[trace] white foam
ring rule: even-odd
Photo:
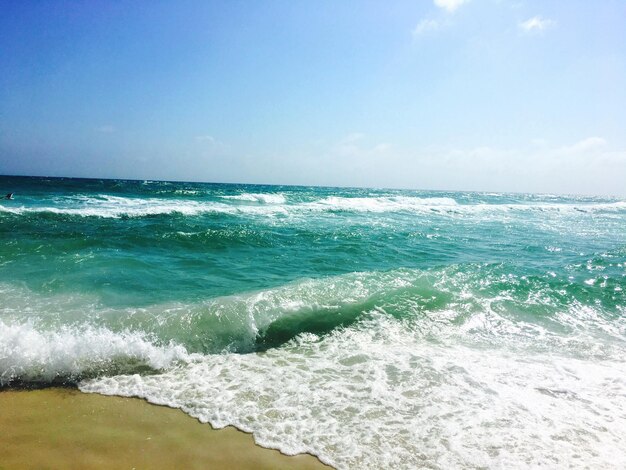
[[[246,311],[256,332],[287,313],[349,305],[382,294],[390,309],[412,311],[411,315],[398,319],[379,307],[372,307],[359,322],[321,337],[305,332],[285,345],[261,353],[205,355],[157,376],[124,375],[83,381],[80,386],[83,391],[145,398],[152,402],[178,408],[218,428],[231,425],[252,433],[259,444],[290,454],[308,452],[339,468],[526,468],[530,467],[621,468],[626,464],[626,346],[623,340],[626,322],[605,319],[599,311],[574,303],[567,312],[556,313],[557,329],[498,312],[497,303],[511,301],[505,290],[501,297],[480,297],[473,291],[485,276],[480,272],[476,278],[448,269],[433,273],[404,270],[381,273],[352,274],[321,280],[312,280],[218,302],[225,319]],[[428,309],[420,302],[444,293],[453,295],[448,304],[439,310]],[[538,294],[526,302],[553,302]]]
[[[253,433],[258,443],[289,454],[309,452],[340,468],[479,468],[569,467],[574,468],[622,468],[626,463],[626,344],[626,317],[605,319],[601,311],[575,303],[551,317],[557,327],[506,314],[497,304],[516,300],[503,288],[499,297],[480,296],[485,285],[501,279],[497,271],[488,276],[479,270],[470,274],[452,267],[432,272],[401,270],[382,273],[354,273],[325,279],[301,281],[265,291],[215,299],[195,307],[163,305],[148,308],[144,314],[169,332],[169,320],[192,327],[225,328],[224,332],[251,338],[285,316],[321,312],[329,315],[356,305],[367,312],[360,320],[321,337],[305,332],[286,344],[261,353],[192,355],[176,344],[159,344],[146,334],[88,326],[43,327],[23,321],[37,313],[45,301],[25,292],[19,295],[0,284],[0,291],[12,304],[2,306],[4,322],[0,322],[0,383],[16,379],[45,383],[58,378],[97,377],[80,382],[82,391],[142,397],[152,402],[179,408],[219,428],[230,424]],[[524,302],[553,306],[561,300],[545,297],[540,289]],[[56,310],[72,310],[89,299],[61,299]],[[428,307],[428,300],[439,296],[448,299],[439,309]],[[220,322],[197,321],[194,311],[217,317]],[[132,373],[146,368],[163,372],[153,376]],[[134,312],[135,324],[142,324],[140,312]]]
[[[449,340],[431,341],[406,323],[374,312],[369,320],[348,329],[337,330],[322,339],[308,333],[282,347],[258,354],[207,355],[179,368],[151,376],[128,375],[83,381],[79,387],[84,391],[146,398],[151,402],[176,407],[218,428],[231,425],[253,433],[258,444],[278,449],[287,454],[310,452],[337,468],[526,468],[530,467],[623,468],[626,463],[626,365],[623,361],[579,359],[552,353],[523,354],[502,348],[476,347]]]
[[[175,344],[156,346],[145,334],[129,332],[114,332],[107,329],[87,326],[77,327],[65,326],[50,332],[29,323],[5,323],[0,320],[0,385],[4,385],[14,380],[49,383],[56,379],[65,380],[105,373],[117,373],[141,369],[147,367],[156,370],[164,369],[176,362],[186,360],[188,356],[184,348]]]
[[[331,196],[320,200],[301,204],[299,208],[317,211],[340,211],[381,213],[388,212],[408,212],[450,214],[454,215],[463,214],[467,215],[478,214],[504,214],[518,212],[539,212],[566,213],[570,214],[584,212],[617,212],[626,210],[626,201],[599,203],[586,203],[582,202],[568,203],[504,203],[500,204],[484,203],[460,204],[453,198],[443,197],[423,197],[397,196],[371,197],[343,197]]]
[[[243,193],[239,195],[228,195],[220,196],[221,198],[239,201],[254,202],[258,203],[271,204],[285,204],[287,200],[284,194],[278,193]]]
[[[205,191],[186,189],[177,189],[173,191],[174,194],[179,195],[202,195],[206,193]],[[158,191],[158,194],[162,192],[166,193],[168,191]]]
[[[435,208],[444,209],[456,208],[458,204],[453,198],[427,198],[400,196],[374,197],[346,197],[330,196],[318,201],[303,204],[303,207],[315,210],[351,211],[356,212],[391,212],[416,210],[421,211]]]
[[[214,213],[232,214],[245,213],[260,213],[253,208],[237,207],[224,203],[210,201],[180,200],[161,198],[132,198],[113,196],[102,196],[94,198],[75,198],[59,201],[58,205],[24,206],[0,209],[9,212],[17,214],[39,213],[44,212],[89,217],[115,218],[126,217],[141,217],[153,215],[172,214],[179,214],[191,216]]]
[[[43,212],[83,216],[92,216],[109,218],[130,217],[138,217],[163,214],[179,214],[192,216],[210,213],[227,214],[240,214],[274,218],[278,214],[304,217],[312,212],[321,213],[327,212],[388,213],[406,212],[432,214],[455,217],[462,216],[484,216],[507,217],[514,213],[539,212],[554,214],[577,215],[581,213],[619,213],[626,210],[626,201],[606,202],[595,202],[549,203],[543,202],[494,204],[484,203],[460,204],[452,198],[444,197],[382,196],[360,197],[348,197],[330,196],[318,200],[288,204],[285,195],[281,193],[244,193],[239,195],[219,196],[225,202],[186,199],[182,200],[166,198],[135,198],[106,195],[61,197],[53,200],[45,201],[40,205],[20,206],[10,206],[0,205],[0,212],[23,214]],[[237,205],[229,202],[237,200]]]

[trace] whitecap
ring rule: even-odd
[[[51,331],[30,323],[6,323],[0,320],[0,386],[8,384],[13,381],[43,383],[70,381],[89,376],[137,371],[148,369],[162,370],[177,362],[188,360],[189,356],[184,347],[173,343],[162,345],[158,345],[146,335],[140,332],[115,332],[108,329],[89,326],[64,326]]]
[[[225,195],[219,197],[230,200],[268,204],[285,204],[287,200],[284,194],[280,193],[243,193],[238,195]]]

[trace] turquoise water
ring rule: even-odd
[[[9,177],[0,177],[0,191],[15,192],[15,199],[0,201],[0,386],[22,386],[73,383],[85,391],[140,397],[179,408],[217,427],[232,425],[254,433],[257,443],[289,453],[310,452],[339,468],[556,466],[624,468],[626,460],[626,200],[613,198],[511,194]]]

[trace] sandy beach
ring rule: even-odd
[[[213,430],[210,425],[201,423],[178,410],[152,405],[140,399],[113,397],[82,393],[73,389],[51,388],[40,390],[0,391],[0,469],[44,468],[55,469],[179,468],[194,469],[305,469],[328,468],[311,455],[286,456],[275,450],[266,449],[256,445],[251,435],[232,428]]]

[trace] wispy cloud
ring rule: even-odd
[[[216,141],[217,140],[213,137],[209,135],[199,135],[194,139],[199,142],[206,142],[215,143]]]
[[[437,20],[431,19],[422,19],[416,26],[413,30],[412,33],[413,36],[416,37],[426,33],[436,31],[441,28],[441,24]]]
[[[340,142],[341,144],[352,143],[363,140],[366,136],[364,133],[358,132],[355,132],[348,134],[341,139]]]
[[[446,18],[440,19],[425,18],[418,22],[414,29],[412,31],[412,36],[416,38],[425,34],[437,31],[450,26],[450,20]],[[448,13],[453,13],[461,6],[470,0],[434,0],[435,6],[444,10]]]
[[[434,0],[434,4],[438,7],[443,9],[450,13],[452,13],[458,9],[461,6],[470,0]]]
[[[412,160],[420,164],[413,172],[431,176],[430,184],[436,187],[446,184],[450,187],[476,189],[490,188],[501,191],[541,192],[603,194],[618,194],[625,195],[623,181],[626,176],[626,149],[614,148],[604,137],[591,136],[557,146],[543,139],[534,139],[528,146],[515,148],[480,146],[473,148],[434,148],[424,149]]]
[[[221,141],[210,135],[206,134],[204,135],[197,135],[195,138],[198,148],[202,148],[206,155],[210,155],[217,154],[229,151],[230,147],[229,145]]]
[[[365,134],[356,132],[346,135],[341,139],[332,147],[331,154],[341,157],[368,158],[380,156],[384,155],[391,150],[391,144],[385,142],[381,142],[373,145],[367,143],[367,137]]]
[[[96,131],[102,133],[112,133],[116,130],[114,126],[110,125],[102,125],[95,128]]]
[[[601,149],[607,145],[607,141],[601,137],[590,137],[579,141],[571,145],[562,147],[559,149],[559,153],[568,155],[571,154],[586,154],[597,151]]]
[[[535,32],[542,31],[549,28],[555,24],[554,20],[546,19],[540,16],[535,16],[523,22],[519,23],[519,27],[525,32]]]

